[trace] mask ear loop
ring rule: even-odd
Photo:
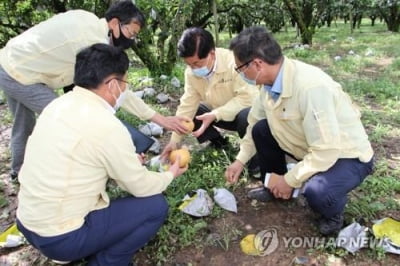
[[[112,91],[111,84],[114,80],[116,83],[116,80],[114,79],[109,82],[108,83],[108,88],[110,93],[114,99],[116,102],[117,100],[117,98]],[[119,89],[121,94],[121,91],[119,87]],[[116,84],[119,86],[118,83]]]
[[[119,89],[120,94],[120,96],[123,92],[117,80],[115,80],[117,85],[118,91]]]

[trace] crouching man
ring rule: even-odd
[[[302,187],[303,193],[310,207],[321,216],[318,224],[320,233],[327,235],[338,232],[343,224],[343,215],[348,193],[359,185],[371,173],[373,164],[373,151],[361,121],[359,112],[341,86],[319,68],[283,56],[280,46],[269,32],[261,27],[252,27],[244,30],[231,41],[230,48],[234,52],[237,69],[244,80],[249,80],[263,87],[249,114],[247,132],[241,143],[240,150],[235,162],[228,167],[225,173],[227,180],[233,183],[237,181],[245,163],[257,152],[262,178],[267,174],[275,181],[267,189],[263,187],[251,190],[248,194],[248,198],[266,201],[275,198],[290,199],[293,189]],[[287,154],[299,162],[288,172],[285,158]]]
[[[73,91],[54,100],[42,112],[27,145],[25,160],[20,173],[20,189],[18,197],[17,222],[18,227],[30,243],[48,257],[55,260],[70,261],[89,258],[89,265],[129,265],[135,252],[146,244],[157,232],[166,218],[168,207],[162,193],[175,178],[185,172],[187,168],[179,168],[178,162],[172,165],[167,172],[159,173],[148,171],[143,165],[143,158],[135,153],[135,148],[127,129],[115,116],[114,106],[118,104],[128,90],[127,73],[129,63],[127,55],[120,49],[106,44],[94,44],[78,53],[76,59]],[[133,195],[110,201],[106,191],[106,182],[111,178],[123,189]]]

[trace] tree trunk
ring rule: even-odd
[[[219,26],[218,19],[217,4],[217,0],[213,0],[213,14],[214,18],[215,34],[215,44],[217,48],[219,45]]]
[[[312,31],[311,31],[308,29],[307,29],[301,32],[302,45],[303,44],[305,44],[312,45],[312,41],[313,35]]]
[[[162,74],[169,75],[171,74],[177,59],[177,43],[179,38],[185,27],[185,14],[182,10],[187,0],[181,0],[171,23],[169,24],[165,24],[161,20],[159,27],[161,31],[158,38],[156,48],[157,46],[157,53],[152,49],[150,45],[152,42],[152,34],[148,28],[144,28],[141,33],[141,41],[133,46],[132,48],[144,64],[148,69],[152,77],[158,77]]]
[[[397,5],[395,4],[386,9],[380,8],[379,11],[381,15],[382,19],[383,18],[387,25],[388,30],[394,32],[399,32],[400,26],[400,12]]]
[[[371,22],[371,23],[372,28],[375,24],[375,22],[376,16],[370,16]]]

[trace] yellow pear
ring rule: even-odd
[[[171,152],[169,156],[169,160],[172,164],[176,161],[178,154],[180,158],[180,164],[178,165],[182,168],[187,166],[191,159],[190,153],[189,153],[188,149],[184,148],[180,148],[182,149],[178,149],[171,151]]]
[[[182,122],[183,126],[187,129],[188,133],[191,133],[193,131],[194,127],[195,126],[193,121],[191,120],[185,120],[183,121]]]
[[[255,235],[256,234],[250,234],[246,236],[240,241],[240,247],[243,252],[248,255],[258,255],[259,253],[259,252],[256,248],[254,243]]]

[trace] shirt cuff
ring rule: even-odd
[[[295,178],[293,174],[292,175],[290,170],[289,172],[285,174],[284,178],[287,184],[292,187],[295,188],[300,188],[302,186],[302,182],[301,182]]]
[[[236,158],[239,161],[244,165],[249,161],[251,157],[249,156],[245,153],[241,151],[240,151]]]
[[[212,110],[211,113],[215,115],[216,118],[215,119],[217,123],[220,119],[221,121],[221,116],[219,112],[216,110]]]

